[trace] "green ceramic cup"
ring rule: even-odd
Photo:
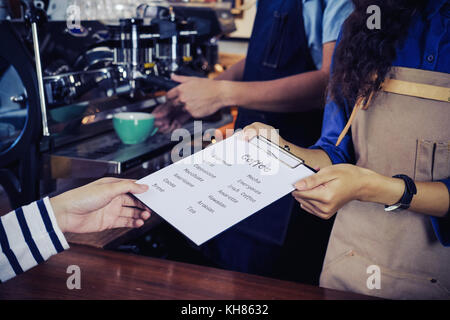
[[[149,136],[153,136],[158,130],[154,125],[154,117],[152,114],[139,112],[121,112],[123,113],[118,113],[113,116],[113,125],[116,132],[119,137],[124,144],[136,144],[144,142]]]

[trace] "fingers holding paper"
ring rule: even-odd
[[[81,187],[68,191],[50,199],[58,224],[63,232],[84,233],[101,231],[108,229],[122,227],[141,227],[151,214],[150,210],[130,194],[140,194],[148,191],[148,186],[136,183],[136,181],[132,180],[116,178],[104,178]]]
[[[294,185],[296,189],[292,194],[304,210],[323,219],[329,219],[341,208],[347,203],[354,200],[364,200],[362,195],[365,178],[367,174],[367,170],[353,165],[344,164],[340,164],[324,168],[313,175],[299,181]]]
[[[277,129],[269,125],[259,122],[255,122],[250,125],[246,126],[243,130],[243,135],[245,140],[249,141],[257,136],[261,136],[283,147],[287,143],[280,136]]]

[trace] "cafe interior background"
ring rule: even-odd
[[[245,56],[256,11],[255,0],[177,1],[107,0],[103,1],[50,0],[34,1],[35,9],[26,11],[18,0],[0,1],[0,20],[11,20],[9,24],[1,24],[1,36],[8,45],[2,45],[0,51],[0,215],[47,195],[54,195],[106,176],[138,179],[171,164],[171,152],[178,141],[171,141],[171,134],[157,133],[148,139],[145,144],[133,145],[123,144],[115,132],[112,119],[115,114],[128,111],[150,112],[164,101],[164,93],[174,85],[169,79],[171,73],[209,77],[213,77]],[[68,242],[160,258],[201,264],[202,260],[192,251],[183,236],[156,215],[138,230],[116,229],[94,234],[66,234]],[[201,130],[232,128],[236,112],[232,107],[204,119]],[[137,38],[141,47],[134,52],[122,39],[131,39]],[[183,126],[194,136],[193,119]],[[33,59],[37,50],[41,57]],[[73,4],[78,4],[79,12],[74,9]],[[203,142],[191,141],[192,146]],[[33,41],[35,30],[37,41]]]

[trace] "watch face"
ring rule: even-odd
[[[384,210],[387,212],[394,212],[404,210],[401,208],[402,206],[401,202],[390,206],[386,206]]]

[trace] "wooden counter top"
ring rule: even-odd
[[[0,285],[0,300],[7,299],[189,299],[256,299],[260,300],[280,299],[367,299],[368,297],[289,282],[276,280],[252,275],[193,265],[104,250],[90,247],[73,245],[70,249],[52,258],[43,264],[5,283]],[[81,270],[81,289],[69,290],[65,284],[70,274],[65,273],[69,265],[78,265]]]

